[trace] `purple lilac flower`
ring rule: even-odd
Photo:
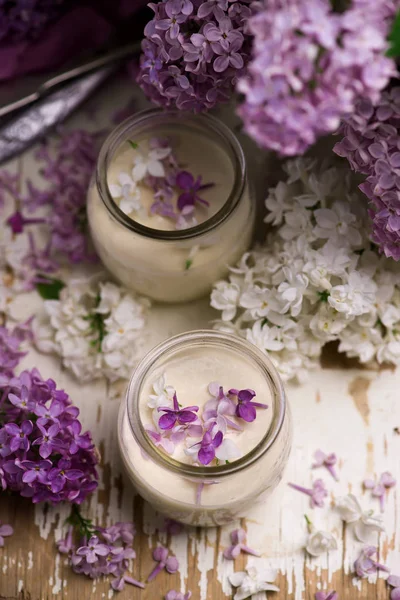
[[[6,44],[37,39],[48,24],[61,14],[65,0],[31,0],[27,3],[26,0],[15,0],[11,3],[1,3],[2,16],[0,28],[0,40],[2,44]]]
[[[168,454],[173,454],[174,450],[175,450],[175,446],[174,442],[169,439],[165,436],[165,432],[159,432],[149,427],[146,427],[146,432],[152,442],[156,447],[160,447]]]
[[[108,575],[115,577],[111,582],[111,587],[116,591],[121,591],[126,583],[143,589],[145,585],[127,574],[130,561],[137,556],[131,546],[133,541],[135,530],[133,523],[121,522],[106,528],[94,527],[90,519],[83,518],[75,505],[68,520],[70,526],[65,539],[58,541],[58,551],[69,555],[69,559],[74,572],[85,575],[93,579]],[[81,542],[77,546],[74,542],[74,530],[79,534]]]
[[[170,590],[165,596],[165,600],[190,600],[190,599],[192,595],[191,591],[189,591],[185,594],[174,590]]]
[[[23,232],[26,225],[41,224],[45,223],[45,219],[41,218],[33,218],[31,219],[23,217],[20,211],[17,210],[14,214],[10,216],[6,222],[10,227],[14,234],[19,234]]]
[[[180,408],[176,394],[174,394],[173,401],[173,409],[166,407],[159,407],[157,412],[165,412],[160,418],[158,424],[161,430],[171,430],[177,422],[180,425],[186,425],[196,420],[198,416],[194,413],[199,410],[199,406],[191,406],[183,408]]]
[[[208,387],[208,390],[212,397],[204,406],[202,417],[205,423],[205,428],[208,429],[215,423],[216,427],[225,434],[228,428],[228,427],[240,431],[243,429],[229,417],[231,417],[236,415],[236,404],[224,391],[222,386],[220,386],[218,382],[211,382]]]
[[[187,110],[199,111],[212,108],[219,102],[227,102],[232,95],[236,80],[243,72],[250,55],[250,37],[246,29],[246,21],[252,13],[252,3],[248,1],[231,3],[226,0],[210,0],[206,2],[199,0],[164,0],[150,5],[155,14],[153,19],[145,27],[145,38],[142,43],[141,69],[138,79],[142,88],[151,100],[157,104]]]
[[[222,444],[223,440],[223,433],[220,431],[217,432],[213,438],[212,433],[212,428],[205,432],[201,441],[196,444],[192,446],[188,450],[195,450],[197,454],[199,462],[204,465],[210,464],[215,458],[215,450]]]
[[[64,554],[70,554],[74,548],[73,543],[73,533],[74,529],[71,525],[68,529],[66,537],[61,539],[60,540],[56,542],[57,548],[59,553]]]
[[[209,207],[209,202],[201,198],[198,193],[215,185],[213,183],[205,184],[201,183],[203,177],[199,176],[196,181],[192,174],[187,171],[180,171],[176,177],[176,184],[179,189],[184,191],[179,196],[177,202],[178,209],[181,211],[188,206],[193,206],[197,203],[203,204],[205,206]]]
[[[252,58],[247,70],[247,74],[239,80],[237,88],[246,98],[238,110],[247,132],[259,145],[286,155],[295,155],[303,152],[316,141],[319,136],[335,131],[343,117],[353,113],[357,101],[360,97],[377,103],[381,92],[396,73],[395,62],[384,55],[388,46],[387,37],[396,8],[392,3],[392,11],[383,13],[379,2],[372,0],[354,0],[348,9],[340,13],[334,11],[329,0],[310,0],[306,2],[275,0],[265,0],[261,5],[261,9],[248,21],[248,32],[254,36]]]
[[[335,467],[337,460],[336,454],[332,453],[327,456],[322,450],[318,449],[314,454],[315,461],[312,466],[312,469],[320,468],[321,467],[325,467],[330,473],[335,480],[338,481],[338,476]]]
[[[172,519],[168,518],[166,518],[164,522],[163,528],[160,530],[172,536],[177,535],[179,535],[184,529],[184,525],[181,523]]]
[[[4,547],[4,538],[13,535],[14,531],[12,527],[10,525],[6,524],[1,524],[1,521],[0,524],[0,547]]]
[[[391,592],[391,597],[390,595],[391,600],[400,600],[400,576],[390,575],[387,580],[387,584],[394,588]]]
[[[41,172],[48,186],[46,190],[40,190],[29,181],[27,195],[21,199],[22,207],[27,211],[33,213],[38,209],[48,207],[48,213],[44,216],[29,218],[17,211],[8,222],[15,233],[21,232],[26,224],[45,223],[50,240],[44,249],[38,249],[31,230],[29,236],[31,247],[27,259],[31,268],[40,273],[52,273],[61,265],[63,257],[74,264],[84,261],[93,262],[96,258],[89,241],[86,213],[86,202],[87,190],[97,158],[99,139],[99,135],[80,130],[60,134],[52,155],[44,144],[35,156],[44,163]]]
[[[256,418],[256,408],[260,408],[267,409],[269,406],[261,403],[253,402],[252,399],[257,395],[254,391],[250,389],[239,390],[235,389],[230,389],[229,394],[237,397],[236,416],[248,422],[253,422]]]
[[[359,100],[356,105],[354,113],[345,120],[339,132],[343,136],[342,140],[335,145],[334,150],[339,156],[346,157],[352,169],[367,176],[364,182],[359,186],[369,200],[372,225],[372,241],[376,243],[387,257],[391,257],[396,260],[400,260],[400,185],[399,170],[400,164],[399,137],[398,133],[400,125],[400,90],[397,86],[388,91],[383,93],[379,103],[375,105],[367,98]]]
[[[320,591],[315,594],[315,600],[338,600],[338,595],[335,591],[327,592]]]
[[[178,559],[174,556],[169,556],[168,549],[162,546],[158,546],[153,552],[153,560],[159,563],[153,570],[150,574],[147,579],[148,582],[152,581],[160,572],[164,569],[171,574],[176,572],[179,568],[179,564]]]
[[[366,489],[370,489],[373,496],[379,498],[381,512],[384,512],[385,506],[385,502],[386,490],[390,489],[396,485],[396,481],[393,477],[389,472],[384,472],[381,476],[377,482],[371,479],[365,479],[363,484]]]
[[[238,529],[231,532],[230,536],[231,536],[232,545],[225,550],[223,554],[225,558],[232,560],[236,559],[240,554],[242,552],[255,556],[260,556],[260,553],[250,548],[246,544],[246,533],[244,529]]]
[[[2,414],[0,426],[0,488],[20,493],[23,497],[30,497],[33,502],[50,502],[54,504],[63,501],[81,503],[97,486],[96,466],[98,457],[89,433],[85,433],[77,442],[77,432],[82,430],[74,424],[78,422],[79,410],[72,404],[68,395],[62,390],[57,390],[55,382],[51,379],[43,380],[38,371],[35,369],[21,373],[17,378],[10,372],[8,378],[0,381],[0,413]],[[40,418],[34,419],[26,418],[32,415]]]
[[[312,508],[319,507],[323,507],[325,499],[328,495],[328,492],[322,479],[318,479],[313,482],[313,485],[311,489],[300,486],[296,484],[291,483],[287,484],[292,488],[296,490],[309,496],[310,498],[310,505]]]
[[[11,330],[4,327],[0,327],[0,384],[9,380],[12,376],[15,368],[26,354],[26,352],[21,351],[21,346],[26,342],[32,340],[31,320],[16,326]]]
[[[367,546],[362,549],[360,554],[358,558],[354,564],[354,569],[358,577],[364,578],[371,574],[375,574],[379,570],[387,572],[391,571],[385,566],[376,561],[373,557],[377,555],[377,548],[372,546]]]

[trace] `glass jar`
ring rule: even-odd
[[[135,370],[129,385],[125,401],[121,403],[119,418],[118,437],[121,455],[128,474],[136,489],[155,509],[171,518],[191,525],[208,526],[222,525],[241,516],[257,502],[262,501],[279,483],[289,456],[292,438],[291,417],[282,382],[270,359],[249,342],[232,335],[214,331],[203,330],[180,334],[162,343],[149,352]],[[256,445],[241,457],[229,463],[216,466],[197,466],[176,460],[153,444],[146,433],[139,401],[143,390],[147,390],[149,381],[160,371],[168,372],[168,366],[175,362],[178,366],[181,358],[190,352],[229,354],[246,369],[253,369],[264,389],[257,392],[258,397],[269,396],[269,408],[272,412],[268,426]],[[192,390],[189,403],[196,403],[195,385],[188,381],[188,390]]]
[[[255,215],[254,200],[251,196],[246,174],[246,163],[242,148],[233,133],[221,122],[212,116],[183,114],[179,112],[151,109],[139,113],[118,126],[107,138],[100,152],[95,173],[89,189],[87,208],[91,234],[97,251],[103,263],[112,275],[128,288],[162,302],[184,302],[201,297],[209,293],[213,283],[226,275],[229,265],[234,265],[251,244]],[[153,229],[134,220],[122,212],[110,194],[107,178],[110,165],[122,145],[130,140],[157,136],[161,131],[163,136],[190,135],[201,139],[206,143],[217,145],[232,173],[232,186],[220,192],[227,196],[220,209],[209,218],[196,226],[181,230],[169,230]],[[207,173],[202,174],[207,181]]]

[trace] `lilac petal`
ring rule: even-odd
[[[164,546],[159,546],[153,550],[153,559],[158,562],[165,562],[167,559],[168,555],[168,551]]]
[[[237,406],[236,412],[237,416],[241,418],[247,422],[253,422],[256,418],[256,409],[252,406],[248,404],[241,404]]]
[[[215,456],[215,452],[213,447],[209,446],[206,447],[208,448],[200,448],[199,452],[198,453],[198,458],[200,462],[204,465],[207,465],[212,462]]]
[[[385,472],[381,475],[380,479],[380,483],[386,488],[394,487],[396,485],[396,481],[393,477],[390,472]]]
[[[22,477],[22,481],[25,483],[31,483],[37,479],[38,473],[33,470],[31,470],[26,472],[25,472]]]
[[[107,545],[103,544],[97,544],[95,547],[95,551],[97,555],[104,556],[105,556],[109,553],[110,549]]]
[[[237,69],[241,69],[244,65],[244,62],[242,56],[238,53],[234,53],[230,55],[229,61],[231,65],[232,66]]]
[[[228,68],[229,64],[229,57],[226,55],[222,56],[218,56],[215,60],[213,64],[213,65],[215,72],[219,73],[224,71]]]
[[[84,475],[83,471],[76,469],[69,469],[65,474],[66,479],[73,481],[83,477]]]
[[[178,559],[174,556],[172,556],[167,559],[166,563],[166,567],[167,572],[171,574],[176,572],[179,568],[179,563]]]
[[[214,448],[218,448],[222,443],[223,439],[223,435],[222,431],[218,431],[215,436],[212,442]]]
[[[244,389],[246,390],[242,390],[238,393],[238,397],[240,401],[245,402],[250,402],[256,395],[254,391],[255,390],[248,389]]]
[[[189,205],[190,206],[195,204],[195,199],[192,192],[185,192],[178,197],[177,204],[178,209],[181,211],[187,206]]]
[[[400,576],[392,575],[390,575],[387,580],[388,585],[392,586],[393,587],[400,587]]]
[[[375,481],[371,479],[365,479],[363,482],[363,486],[367,489],[371,489],[375,488]]]
[[[7,524],[5,524],[0,526],[0,534],[1,536],[6,537],[13,535],[14,532],[13,527]]]
[[[400,587],[398,588],[396,588],[391,591],[391,597],[390,595],[391,600],[400,600]]]
[[[183,424],[190,423],[196,420],[197,419],[197,415],[196,414],[192,412],[187,410],[184,410],[179,412],[179,414],[178,418],[179,422]]]
[[[177,420],[177,418],[176,414],[172,413],[166,413],[160,417],[158,424],[160,428],[164,430],[168,430],[173,428]]]
[[[194,178],[192,174],[187,171],[181,171],[177,174],[176,179],[176,184],[180,189],[185,190],[190,190],[192,187],[194,183]]]

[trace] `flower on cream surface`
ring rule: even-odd
[[[140,190],[137,186],[136,181],[127,173],[121,172],[118,176],[118,184],[109,184],[109,188],[111,195],[114,199],[120,199],[119,206],[122,211],[127,214],[140,210],[141,206],[142,206],[140,202],[141,194]]]
[[[88,381],[105,376],[112,382],[121,379],[128,379],[139,355],[148,302],[119,287],[112,283],[103,281],[98,277],[90,279],[72,280],[62,289],[58,300],[49,300],[44,303],[46,315],[34,323],[35,342],[39,350],[46,353],[53,352],[62,357],[63,365],[72,371],[76,377],[83,381]]]
[[[140,149],[134,157],[134,166],[132,170],[133,181],[138,182],[144,179],[148,175],[153,177],[160,178],[165,176],[165,169],[162,160],[168,157],[171,153],[171,147],[167,147],[163,148],[154,148],[149,150],[147,154]]]
[[[370,543],[372,535],[376,537],[376,533],[384,532],[385,530],[382,517],[379,515],[374,515],[374,510],[363,511],[357,498],[352,494],[348,494],[347,496],[336,498],[335,505],[341,518],[345,523],[354,523],[354,533],[359,540],[364,543]]]
[[[361,578],[365,578],[372,574],[376,573],[380,570],[386,572],[390,572],[390,570],[384,565],[378,562],[375,558],[377,556],[378,550],[375,546],[365,546],[361,551],[359,556],[356,560],[354,564],[354,569],[357,576]]]
[[[158,379],[154,381],[153,386],[153,394],[150,394],[147,404],[150,408],[157,408],[166,405],[171,404],[175,393],[175,389],[171,386],[166,384],[166,378],[165,374],[160,375]]]
[[[384,472],[381,476],[377,482],[371,479],[364,480],[363,484],[366,489],[370,489],[373,496],[378,498],[380,503],[381,512],[384,512],[385,502],[386,490],[388,490],[396,485],[396,481],[393,477],[390,472]]]
[[[278,592],[279,588],[275,585],[273,583],[277,576],[277,572],[275,570],[267,569],[260,570],[253,566],[246,568],[246,571],[236,572],[229,576],[229,581],[233,587],[237,588],[232,600],[258,600],[262,593],[271,591],[274,592]]]

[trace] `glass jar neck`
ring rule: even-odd
[[[284,388],[277,371],[267,356],[250,343],[235,336],[211,330],[200,330],[178,335],[164,342],[149,352],[137,367],[129,384],[126,399],[126,408],[132,434],[142,450],[147,454],[149,458],[168,471],[172,471],[195,481],[218,481],[227,476],[245,469],[260,459],[273,445],[282,429],[287,408]],[[228,348],[244,355],[247,359],[253,361],[263,373],[271,393],[273,406],[273,416],[270,426],[262,440],[246,455],[230,463],[211,467],[195,466],[180,462],[159,450],[150,440],[145,430],[140,411],[140,397],[144,379],[155,369],[160,358],[176,351],[188,349],[194,346],[208,348],[211,344],[213,347]]]
[[[175,111],[166,111],[156,108],[139,112],[133,117],[120,124],[106,139],[100,151],[95,174],[95,184],[101,200],[112,217],[129,230],[151,239],[177,241],[190,239],[213,231],[227,219],[235,209],[242,196],[246,180],[246,164],[243,151],[237,139],[227,126],[217,119],[209,115],[190,115]],[[150,133],[154,137],[154,131],[159,128],[175,126],[177,131],[187,129],[205,134],[219,143],[228,154],[232,162],[234,177],[232,188],[225,202],[219,211],[200,224],[186,229],[174,231],[154,229],[137,222],[124,213],[110,195],[107,178],[109,167],[116,153],[123,143],[130,139]]]

